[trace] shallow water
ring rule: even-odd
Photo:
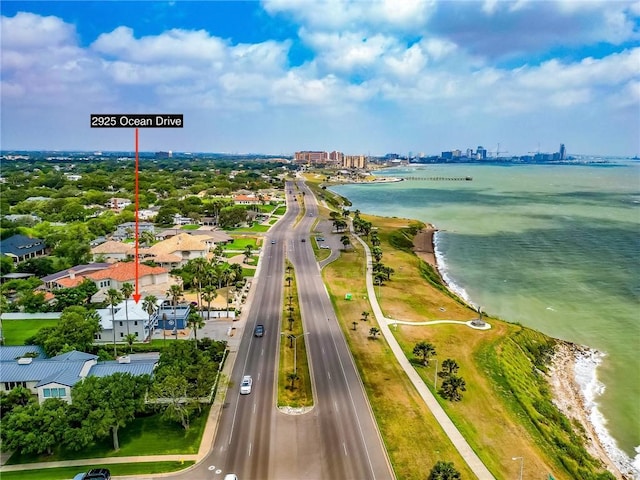
[[[640,438],[640,293],[640,162],[617,161],[606,165],[427,165],[385,170],[379,175],[402,177],[472,177],[474,181],[445,181],[411,180],[389,184],[336,186],[331,189],[345,196],[363,213],[417,219],[433,224],[441,230],[436,237],[440,266],[451,286],[472,303],[493,315],[537,329],[552,336],[595,348],[605,353],[597,372],[598,380],[604,387],[602,394],[594,399],[599,420],[627,456],[634,457]]]

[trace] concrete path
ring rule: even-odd
[[[386,318],[381,309],[375,294],[373,279],[373,267],[371,253],[369,247],[360,237],[356,236],[366,252],[367,270],[366,281],[369,300],[382,334],[392,350],[397,360],[412,382],[425,403],[430,410],[466,463],[479,480],[495,480],[495,478],[489,471],[447,415],[408,360],[389,328],[389,323],[404,323],[415,324],[411,322],[400,322],[396,320]],[[420,322],[426,324],[439,322],[448,323],[452,321]]]

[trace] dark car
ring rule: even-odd
[[[254,336],[257,337],[262,337],[264,334],[264,326],[261,324],[257,324],[254,330]]]
[[[111,480],[111,475],[109,470],[105,468],[95,468],[97,469],[92,469],[85,473],[81,473],[75,476],[73,480]]]
[[[301,242],[306,242],[306,239],[305,238],[301,238]]]

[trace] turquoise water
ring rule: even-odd
[[[617,444],[629,457],[635,457],[640,438],[640,223],[640,162],[622,162],[615,165],[525,165],[509,166],[487,165],[427,165],[385,170],[378,175],[389,176],[454,177],[471,176],[474,181],[434,181],[416,180],[374,185],[346,185],[331,188],[353,202],[351,209],[376,215],[417,219],[433,224],[438,228],[437,245],[442,269],[451,286],[471,302],[491,314],[509,321],[519,322],[553,336],[597,349],[606,355],[597,370],[597,378],[604,386],[604,392],[596,399],[597,407],[606,420],[606,428]]]

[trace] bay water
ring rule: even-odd
[[[596,349],[600,354],[585,357],[577,368],[582,389],[592,409],[591,418],[611,456],[626,472],[640,471],[640,161],[609,159],[605,162],[561,165],[506,165],[496,164],[412,165],[378,171],[377,176],[404,178],[401,182],[331,186],[332,190],[348,198],[353,205],[350,209],[376,215],[420,220],[438,227],[436,246],[439,268],[451,288],[470,303],[506,321],[517,322],[558,338]],[[472,181],[430,180],[470,176]]]

